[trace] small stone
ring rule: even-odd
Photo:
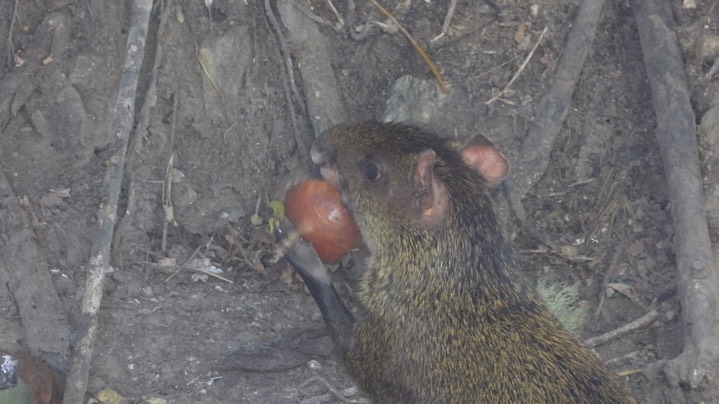
[[[537,17],[538,13],[539,5],[535,4],[533,5],[531,5],[529,11],[530,9],[530,15],[533,17]]]

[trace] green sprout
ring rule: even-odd
[[[575,335],[578,334],[582,327],[584,319],[584,313],[578,303],[579,283],[568,285],[562,282],[550,284],[544,279],[540,279],[537,285],[537,291],[540,297],[545,303],[549,309],[566,329]]]

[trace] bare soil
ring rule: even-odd
[[[274,0],[215,0],[209,10],[202,1],[172,0],[155,5],[134,118],[141,131],[133,132],[112,253],[113,270],[106,282],[88,396],[110,387],[132,403],[161,398],[170,403],[293,402],[330,393],[317,376],[338,390],[354,386],[326,337],[296,337],[299,330],[324,328],[318,309],[285,262],[272,263],[274,241],[269,232],[270,202],[278,197],[287,179],[308,166],[307,150],[318,123],[307,111],[305,89],[297,63],[289,77],[286,62],[316,57],[282,44],[288,37]],[[551,241],[551,248],[528,234],[505,208],[508,228],[535,278],[580,285],[580,306],[585,309],[581,338],[599,335],[639,318],[657,305],[663,311],[659,321],[595,348],[598,355],[625,378],[643,403],[696,401],[695,393],[672,390],[663,379],[635,372],[656,361],[676,357],[682,349],[671,216],[661,158],[653,131],[656,124],[632,11],[624,1],[608,1],[547,170],[522,202],[534,230]],[[109,127],[129,26],[129,5],[112,0],[0,0],[0,96],[0,145],[0,170],[10,187],[2,195],[25,199],[14,227],[0,222],[0,244],[9,245],[25,230],[33,229],[20,245],[37,244],[36,254],[0,267],[0,349],[11,351],[29,343],[12,281],[28,266],[44,265],[53,282],[25,293],[60,296],[56,309],[69,320],[71,347],[84,324],[79,308],[102,195],[100,190],[113,137]],[[549,84],[577,10],[579,1],[459,1],[449,31],[437,42],[449,1],[384,2],[439,67],[451,90],[437,105],[426,105],[417,99],[402,100],[405,108],[429,111],[423,124],[447,136],[467,138],[481,132],[494,141],[511,161],[522,159],[518,154],[537,101]],[[333,1],[346,22],[342,28],[323,0],[296,0],[293,5],[330,23],[304,22],[318,26],[330,58],[320,62],[331,68],[348,121],[381,120],[397,79],[406,76],[434,84],[429,70],[403,35],[373,25],[364,39],[353,39],[349,32],[369,20],[387,22],[369,2],[358,2],[352,19],[346,1]],[[697,118],[717,103],[717,80],[698,81],[713,65],[695,46],[701,35],[717,34],[716,1],[705,0],[692,10],[672,1]],[[169,224],[163,251],[163,188],[170,155],[173,159],[171,196],[176,224]],[[57,14],[63,18],[66,36],[52,38],[44,49],[35,45]],[[517,72],[545,27],[548,32],[515,82],[497,101],[486,104]],[[11,94],[2,88],[19,72],[27,71],[26,79]],[[191,269],[202,266],[219,268],[227,282]],[[56,322],[48,321],[44,333],[54,336]],[[339,402],[331,395],[307,402]],[[352,264],[352,258],[336,271],[342,276]],[[156,78],[150,73],[156,57],[160,58]],[[269,12],[279,21],[280,33],[268,17]],[[27,63],[52,56],[31,69]],[[192,257],[191,262],[171,277],[178,267]],[[264,365],[275,371],[251,371]]]

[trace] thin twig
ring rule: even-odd
[[[203,245],[199,245],[185,262],[179,266],[177,268],[173,273],[164,280],[164,282],[168,282],[170,280],[176,275],[181,272],[185,268],[211,276],[221,280],[230,284],[235,283],[229,279],[215,273],[199,268],[189,266],[189,264],[197,255],[203,246],[207,250],[210,246],[213,241],[212,236],[207,243]]]
[[[493,97],[484,104],[488,105],[499,99],[504,92],[508,89],[521,74],[525,69],[529,62],[532,58],[537,49],[545,35],[548,31],[548,27],[545,27],[539,37],[537,41],[525,59],[522,64],[512,77],[507,85]]]
[[[342,17],[335,7],[331,0],[325,0],[326,3],[328,7],[331,11],[333,15],[337,18],[338,21],[336,25],[334,26],[337,31],[341,30],[344,27],[345,23]]]
[[[623,362],[632,361],[636,361],[640,356],[643,352],[642,350],[632,351],[633,352],[626,353],[620,356],[609,359],[604,362],[607,366],[612,367]]]
[[[231,280],[215,273],[199,268],[188,267],[188,269],[208,275],[216,278],[230,284],[231,284],[235,283]]]
[[[18,9],[18,5],[20,0],[15,0],[14,3],[8,34],[7,42],[8,50],[7,48],[8,67],[12,67],[14,64],[14,58],[15,50],[13,41],[12,37],[14,29],[15,22],[18,17],[17,11]]]
[[[209,72],[202,59],[200,56],[200,51],[199,47],[197,43],[194,43],[195,49],[195,56],[203,71],[205,75],[208,79],[216,91],[220,96],[222,96],[222,92]],[[224,99],[223,102],[224,104]]]
[[[174,211],[172,203],[172,174],[174,163],[174,154],[171,154],[167,162],[162,193],[163,217],[163,225],[161,239],[161,253],[164,254],[166,253],[167,242],[168,224],[173,222],[173,226],[177,224],[174,218]]]
[[[433,38],[430,42],[435,42],[442,38],[448,32],[450,24],[456,8],[457,0],[451,0],[443,25],[439,34]]]
[[[604,344],[629,332],[637,330],[649,325],[659,318],[661,314],[658,309],[654,309],[643,316],[618,328],[599,336],[588,339],[584,341],[585,345],[591,348]]]
[[[370,0],[380,11],[384,15],[394,23],[400,31],[409,41],[415,50],[428,67],[438,84],[442,93],[447,94],[449,93],[449,89],[439,70],[429,57],[421,46],[395,18],[390,12],[374,0]]]
[[[161,241],[161,252],[165,255],[167,244],[167,240],[168,224],[172,223],[174,227],[178,225],[174,217],[174,209],[172,203],[172,175],[174,168],[174,138],[176,127],[176,120],[178,101],[178,94],[175,87],[173,94],[173,99],[169,146],[170,154],[167,165],[165,175],[163,187],[162,198],[164,217]]]
[[[187,267],[188,263],[192,261],[196,256],[199,252],[203,245],[198,245],[193,252],[187,260],[177,268],[177,270],[165,279],[164,282],[167,282],[180,272],[185,268]]]

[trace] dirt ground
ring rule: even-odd
[[[387,22],[369,2],[357,2],[354,14],[345,0],[333,1],[345,23],[342,28],[323,0],[297,0],[289,3],[320,33],[329,61],[287,44],[287,17],[273,0],[214,0],[209,10],[202,1],[170,0],[158,3],[152,15],[135,116],[112,251],[112,271],[107,278],[87,395],[92,396],[109,387],[131,402],[222,403],[338,402],[320,378],[339,391],[354,385],[325,337],[296,339],[297,331],[324,327],[314,302],[284,261],[272,263],[273,240],[268,231],[272,202],[289,176],[308,167],[307,149],[317,129],[333,123],[309,113],[305,102],[312,87],[303,81],[299,59],[329,68],[338,84],[339,108],[350,122],[379,119],[403,108],[420,123],[444,135],[468,138],[481,131],[495,142],[511,161],[518,160],[524,134],[534,115],[534,104],[550,83],[580,1],[459,1],[448,32],[438,40],[449,1],[383,1],[437,64],[452,91],[429,104],[400,90],[408,82],[435,87],[430,72],[404,36],[373,24],[364,38],[355,39],[365,21]],[[551,249],[523,230],[509,213],[506,226],[536,278],[578,286],[583,311],[582,339],[600,335],[640,317],[657,305],[663,310],[659,321],[597,347],[597,354],[625,377],[643,403],[697,401],[693,393],[676,393],[665,381],[636,371],[658,360],[675,358],[682,349],[671,216],[661,158],[654,134],[656,124],[633,12],[624,1],[607,1],[594,43],[573,96],[572,105],[553,149],[550,167],[523,201],[530,223],[556,247]],[[129,5],[112,0],[0,0],[0,94],[10,95],[0,102],[0,191],[22,205],[16,224],[0,223],[2,242],[8,247],[24,230],[33,229],[17,246],[38,246],[23,262],[50,272],[50,283],[33,293],[60,296],[55,309],[68,320],[71,347],[85,323],[79,312],[102,198],[101,186],[113,140],[111,121],[129,28]],[[684,8],[679,0],[672,3],[697,120],[717,102],[717,80],[698,82],[714,63],[695,44],[704,35],[717,33],[717,0],[698,0],[696,8]],[[13,284],[21,267],[0,266],[0,350],[30,345]],[[163,186],[173,154],[171,198],[177,225],[169,224],[163,251]],[[521,74],[497,101],[487,103],[520,69]],[[219,268],[224,281],[191,269]],[[526,67],[519,69],[546,27],[546,33]],[[44,335],[63,333],[47,321]],[[55,366],[68,366],[66,357],[56,359]],[[286,71],[288,59],[294,63],[293,77]],[[251,371],[263,363],[274,371]],[[193,259],[173,277],[176,267]],[[9,94],[7,85],[21,83]]]

